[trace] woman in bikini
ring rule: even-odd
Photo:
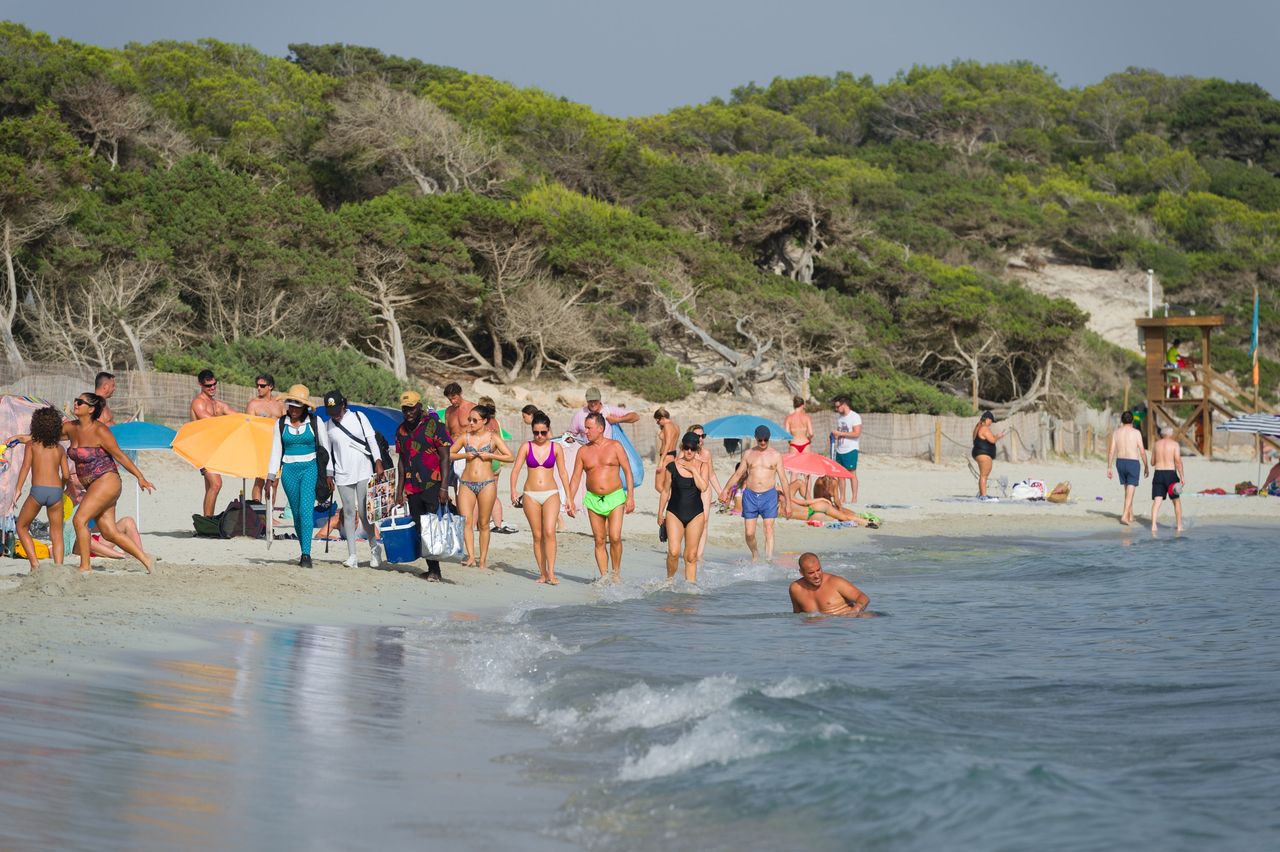
[[[67,457],[60,444],[62,437],[62,416],[55,407],[45,407],[33,412],[30,427],[31,439],[26,446],[15,490],[16,494],[20,495],[27,476],[32,475],[30,492],[17,518],[16,531],[33,572],[38,568],[39,562],[30,528],[41,507],[45,508],[48,516],[51,553],[55,564],[60,565],[64,563],[65,549],[63,530],[63,494],[70,479],[70,470]],[[19,443],[19,438],[9,440],[12,445]],[[15,496],[14,509],[18,505]]]
[[[561,502],[561,492],[568,480],[565,471],[563,454],[550,439],[551,428],[549,416],[537,410],[531,417],[532,440],[524,443],[516,455],[510,478],[510,494],[512,507],[523,508],[533,536],[533,548],[540,575],[536,582],[554,585],[558,584],[554,571],[557,544],[556,532]],[[516,487],[521,468],[528,468],[522,495],[517,498]]]
[[[458,490],[459,508],[465,519],[465,544],[467,558],[462,565],[486,567],[490,535],[488,520],[496,500],[497,486],[497,475],[490,462],[512,462],[514,457],[499,434],[490,431],[495,409],[485,405],[476,405],[467,416],[466,426],[469,431],[454,441],[450,456],[452,460],[466,460],[460,479]],[[479,557],[477,561],[472,539],[479,528]]]
[[[88,526],[94,520],[102,537],[141,563],[150,574],[155,560],[118,528],[115,518],[115,506],[121,492],[122,485],[117,463],[134,476],[143,490],[151,493],[155,488],[120,448],[110,429],[98,421],[106,405],[106,399],[94,393],[85,392],[76,397],[73,403],[74,421],[62,423],[61,437],[71,441],[68,456],[74,465],[76,477],[86,491],[73,518],[73,525],[76,536],[76,551],[80,558],[79,570],[84,573],[91,571],[91,536]],[[21,436],[25,444],[31,436]]]
[[[791,481],[788,487],[789,507],[788,517],[793,520],[798,520],[820,525],[827,519],[851,523],[872,529],[879,529],[880,519],[874,515],[857,513],[839,506],[834,500],[820,496],[808,497],[807,483],[802,477]],[[819,487],[815,483],[814,494],[818,495]]]
[[[700,443],[699,437],[691,432],[685,434],[681,441],[679,455],[665,465],[666,483],[659,499],[658,520],[666,528],[668,549],[666,563],[668,585],[672,583],[678,568],[682,546],[685,564],[685,581],[690,584],[696,584],[699,547],[707,518],[703,497],[709,486],[704,464],[697,459]]]

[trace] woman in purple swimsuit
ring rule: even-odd
[[[102,537],[143,564],[147,572],[151,572],[154,560],[117,527],[114,510],[122,488],[117,462],[135,477],[142,489],[152,493],[155,487],[120,449],[110,429],[98,421],[107,401],[95,393],[84,392],[73,401],[74,422],[63,423],[62,436],[70,441],[68,456],[75,465],[76,477],[86,491],[73,518],[76,540],[76,551],[80,558],[80,572],[90,572],[91,540],[88,524],[93,519]]]
[[[554,585],[558,584],[554,571],[556,555],[556,529],[561,502],[561,492],[568,481],[565,470],[564,455],[557,444],[550,442],[550,418],[541,411],[535,411],[531,418],[532,440],[524,444],[516,454],[510,478],[511,506],[524,509],[533,537],[533,548],[540,575],[536,582]],[[516,489],[519,472],[523,466],[528,470],[522,495],[517,498]]]

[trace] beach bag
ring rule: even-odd
[[[255,538],[264,538],[266,533],[265,522],[259,511],[262,504],[251,501],[246,510],[242,505],[241,501],[237,498],[231,502],[222,514],[221,533],[222,538],[246,537]]]
[[[368,482],[366,501],[366,516],[370,522],[375,524],[384,519],[391,516],[395,507],[395,484],[392,479],[385,477],[381,479],[374,477]]]
[[[1046,487],[1044,482],[1040,480],[1028,479],[1012,485],[1010,491],[1010,499],[1021,500],[1044,500],[1046,495]]]
[[[389,446],[385,438],[374,429],[374,437],[380,458],[376,460],[369,451],[370,447],[363,420],[359,412],[356,412],[356,419],[361,431],[360,441],[365,448],[364,454],[372,466],[376,466],[376,461],[381,460],[385,472],[392,470],[392,464]],[[353,440],[357,440],[355,435],[348,430],[339,422],[330,421]]]
[[[33,546],[36,558],[41,559],[49,558],[51,554],[50,545],[38,539],[33,539]],[[14,556],[26,559],[27,555],[20,540],[16,545]]]
[[[1053,488],[1045,497],[1046,501],[1053,503],[1065,503],[1069,500],[1071,485],[1069,481],[1062,481],[1053,487]]]
[[[435,514],[427,514],[420,517],[422,548],[422,555],[432,557],[452,557],[466,552],[463,540],[463,529],[464,519],[448,510],[445,506],[441,506]]]
[[[222,525],[225,512],[209,517],[199,514],[192,514],[194,533],[196,537],[223,538]]]

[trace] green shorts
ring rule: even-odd
[[[598,495],[589,491],[585,492],[583,502],[585,508],[599,515],[608,517],[616,508],[624,505],[627,499],[627,494],[625,488],[619,488],[613,492],[603,495]]]

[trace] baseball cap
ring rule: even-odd
[[[336,410],[343,407],[348,403],[345,397],[340,391],[335,389],[326,393],[324,401],[325,406],[328,412],[332,413]]]
[[[400,405],[402,408],[407,407],[412,407],[421,403],[421,394],[411,390],[405,390],[400,397]]]
[[[762,424],[762,425],[757,426],[754,433],[756,440],[769,440],[771,435],[769,427]]]
[[[602,398],[599,389],[595,387],[591,387],[586,390],[585,398],[586,402],[601,401]]]

